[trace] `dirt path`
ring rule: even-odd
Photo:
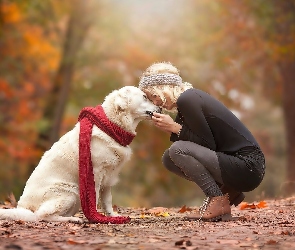
[[[153,208],[148,210],[143,208],[120,208],[119,212],[132,218],[130,224],[116,225],[60,223],[9,221],[0,221],[0,249],[22,249],[26,250],[53,249],[90,249],[95,250],[122,249],[186,249],[190,250],[195,249],[287,249],[295,249],[295,197],[280,200],[266,200],[266,208],[257,208],[258,203],[254,203],[253,209],[249,208],[242,210],[240,206],[232,209],[232,214],[236,220],[228,222],[210,222],[202,223],[186,221],[182,218],[191,211],[178,212],[182,208]]]

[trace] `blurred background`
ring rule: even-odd
[[[46,150],[76,123],[79,112],[84,106],[97,106],[111,90],[127,85],[137,85],[142,72],[153,62],[168,61],[178,67],[184,80],[216,97],[228,106],[246,125],[257,139],[266,156],[266,175],[261,185],[255,190],[246,194],[248,202],[290,196],[295,190],[295,0],[258,0],[252,1],[242,0],[80,0],[0,0],[0,200],[4,200],[11,191],[18,199],[29,176]],[[170,173],[162,166],[161,157],[164,151],[170,144],[168,135],[154,127],[147,121],[142,121],[137,129],[137,137],[132,141],[133,157],[124,167],[120,175],[120,181],[113,189],[114,205],[133,207],[199,205],[204,196],[196,185]]]

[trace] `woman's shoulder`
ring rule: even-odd
[[[181,96],[185,96],[186,97],[191,95],[195,95],[202,96],[207,95],[211,96],[208,93],[200,89],[194,88],[190,88],[186,90],[181,94]]]
[[[200,100],[205,96],[209,96],[209,94],[199,89],[194,88],[190,88],[186,90],[179,96],[178,101],[178,102],[182,102],[195,101]]]
[[[203,102],[202,100],[202,96],[203,94],[201,90],[193,88],[191,88],[186,90],[179,96],[179,97],[177,100],[177,106],[180,108],[188,108],[192,106],[199,105]]]

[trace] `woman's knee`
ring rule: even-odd
[[[169,153],[169,149],[167,149],[164,153],[162,157],[162,162],[166,169],[168,169],[168,170],[173,172],[174,167],[175,169],[174,165],[175,165],[173,161],[171,159]]]
[[[186,154],[187,148],[186,150],[185,143],[186,142],[181,141],[177,141],[175,142],[170,146],[169,151],[169,155],[172,160],[177,159],[178,156],[181,155]]]
[[[170,156],[169,149],[167,149],[164,153],[162,157],[162,162],[166,169],[171,172],[183,178],[188,179],[182,171],[172,160]]]

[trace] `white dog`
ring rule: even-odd
[[[0,209],[0,219],[6,219],[30,221],[36,221],[40,220],[49,221],[77,221],[81,223],[82,219],[72,216],[78,212],[81,206],[79,188],[79,142],[80,122],[78,122],[74,128],[59,139],[43,156],[27,182],[22,195],[19,200],[17,208],[11,209]],[[131,150],[130,146],[122,146],[115,140],[96,126],[94,125],[92,129],[91,141],[90,145],[96,195],[96,204],[100,203],[101,207],[105,213],[110,216],[120,216],[113,211],[112,204],[111,186],[115,185],[118,179],[118,175],[124,163],[130,158]],[[160,112],[160,109],[147,99],[146,95],[141,90],[136,87],[130,86],[126,86],[109,94],[101,105],[107,118],[112,122],[131,134],[136,134],[135,130],[139,122],[150,117],[149,112]]]

